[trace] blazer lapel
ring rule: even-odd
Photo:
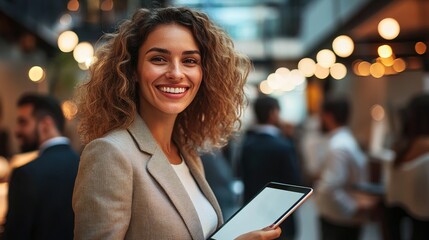
[[[135,120],[128,130],[138,144],[140,150],[148,153],[152,155],[147,165],[147,169],[148,171],[164,190],[179,213],[188,229],[193,239],[204,239],[204,236],[198,216],[190,198],[183,186],[181,182],[162,150],[159,148],[150,131],[140,116],[136,116]]]

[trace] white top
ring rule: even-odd
[[[329,141],[326,158],[320,179],[317,184],[315,190],[315,198],[318,209],[321,215],[334,221],[352,224],[362,222],[363,219],[358,219],[353,216],[357,210],[357,204],[352,194],[352,190],[355,184],[361,183],[365,181],[367,176],[367,159],[348,128],[342,127],[331,134]]]
[[[211,235],[216,229],[218,221],[216,213],[213,207],[203,194],[196,183],[189,170],[184,160],[180,164],[176,165],[172,164],[173,168],[181,181],[189,196],[190,197],[198,215],[203,231],[205,239],[206,238]]]
[[[427,221],[429,218],[429,173],[429,152],[411,161],[404,163],[398,167],[394,167],[392,162],[387,163],[387,195],[387,201],[388,205],[398,205],[406,209],[410,214],[416,218]]]

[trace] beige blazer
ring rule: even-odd
[[[204,239],[202,228],[196,211],[184,187],[163,152],[157,144],[143,120],[138,116],[128,129],[112,131],[105,136],[89,143],[85,148],[82,154],[73,196],[73,207],[75,214],[75,239],[149,239],[164,239],[191,239],[200,240]],[[215,209],[218,219],[218,228],[222,223],[222,216],[220,208],[214,195],[204,177],[202,164],[200,158],[193,158],[182,151],[183,156],[196,182],[205,196]]]

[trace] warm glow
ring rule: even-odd
[[[369,76],[370,74],[370,69],[371,65],[370,63],[366,61],[363,61],[359,63],[358,67],[358,71],[361,76]]]
[[[395,71],[399,73],[399,72],[403,72],[406,68],[406,64],[404,60],[400,58],[398,58],[394,60],[393,66],[392,66]]]
[[[379,59],[381,63],[385,66],[389,67],[393,65],[395,59],[393,55],[393,53],[390,57],[386,58],[382,58],[380,57]]]
[[[415,49],[416,53],[421,54],[419,55],[423,55],[426,52],[427,48],[426,44],[422,42],[417,42],[415,45]]]
[[[93,57],[86,59],[84,63],[87,69],[88,67],[88,70],[90,66],[95,63],[98,59],[97,57],[93,56]]]
[[[65,31],[59,35],[57,43],[59,48],[62,52],[71,52],[75,48],[78,43],[79,40],[77,34],[72,31]]]
[[[289,69],[284,67],[280,67],[275,71],[275,75],[277,79],[279,82],[279,86],[280,87],[276,88],[282,91],[287,91],[294,90],[292,89],[296,86],[290,81],[290,71]]]
[[[297,69],[292,69],[290,73],[290,81],[294,83],[295,87],[296,86],[300,85],[304,83],[306,79],[304,75]]]
[[[333,78],[339,80],[343,79],[346,75],[347,73],[347,69],[344,64],[340,63],[336,63],[332,65],[330,69],[330,73]]]
[[[384,75],[385,71],[385,66],[384,68],[383,64],[377,62],[372,64],[371,65],[369,70],[371,75],[376,78],[380,78]]]
[[[280,90],[284,92],[288,92],[294,90],[296,86],[296,85],[291,78],[287,79],[286,81],[282,82],[282,84]]]
[[[395,38],[399,35],[400,29],[400,27],[398,23],[395,19],[391,18],[386,18],[379,22],[378,27],[378,31],[381,37],[382,37],[387,40],[391,40]]]
[[[72,101],[68,100],[64,102],[63,103],[61,107],[64,115],[66,119],[71,120],[75,117],[78,111],[77,105]]]
[[[84,62],[88,59],[92,58],[94,53],[94,50],[91,44],[87,42],[80,42],[75,48],[73,52],[73,56],[75,60],[79,63],[83,63]]]
[[[353,71],[356,75],[360,75],[358,68],[359,64],[363,61],[362,60],[358,59],[356,60],[352,63],[352,67]]]
[[[268,76],[267,81],[268,85],[271,89],[276,90],[281,88],[282,82],[282,78],[279,74],[273,73],[272,73]]]
[[[392,56],[392,52],[393,54],[392,48],[388,45],[383,45],[379,47],[378,48],[378,55],[382,58],[390,58],[388,57]]]
[[[316,68],[316,64],[313,59],[309,58],[302,58],[298,63],[298,70],[306,77],[310,77],[314,75]]]
[[[346,57],[350,56],[353,52],[354,48],[354,44],[353,40],[349,37],[345,35],[341,35],[334,39],[332,45],[334,53],[341,57]]]
[[[329,69],[330,68],[325,68],[321,66],[318,64],[316,64],[316,67],[315,76],[320,79],[324,79],[328,77],[330,72]]]
[[[371,107],[371,117],[376,121],[380,121],[384,119],[385,115],[385,111],[383,107],[377,104]]]
[[[335,55],[331,50],[327,49],[323,49],[318,52],[316,58],[319,65],[325,68],[329,68],[331,65],[335,63],[336,59]]]
[[[104,0],[101,4],[100,9],[103,11],[111,11],[113,8],[113,0]]]
[[[67,9],[70,11],[78,11],[79,7],[79,3],[78,0],[70,0],[67,5]]]
[[[31,81],[36,82],[40,81],[44,79],[45,73],[43,69],[39,66],[34,66],[29,70],[28,75]]]
[[[276,73],[281,79],[283,81],[287,80],[289,76],[290,72],[289,68],[281,67],[279,68],[275,71],[275,75]]]
[[[267,95],[272,93],[273,91],[273,89],[269,87],[268,82],[265,80],[261,82],[259,86],[260,91],[265,94],[267,94]]]

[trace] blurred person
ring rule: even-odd
[[[396,156],[392,164],[389,163],[387,173],[387,188],[386,198],[388,208],[386,212],[386,218],[388,234],[388,239],[397,240],[403,239],[420,240],[425,240],[429,239],[429,94],[425,93],[413,97],[408,104],[403,114],[402,129],[395,151]],[[406,231],[402,225],[405,219],[409,219],[411,223],[411,231]]]
[[[74,220],[71,202],[74,183],[78,168],[79,158],[78,154],[70,147],[68,139],[62,136],[65,120],[59,103],[51,96],[30,93],[22,96],[17,102],[18,110],[16,133],[22,151],[31,151],[38,148],[39,153],[37,158],[26,164],[13,170],[9,185],[8,200],[8,209],[5,226],[4,239],[73,239],[73,225]]]
[[[242,144],[240,158],[241,171],[244,187],[244,202],[247,203],[269,182],[277,182],[291,184],[299,184],[301,178],[297,160],[297,155],[292,143],[282,132],[280,116],[280,106],[278,100],[272,97],[267,96],[257,97],[253,105],[253,108],[257,122],[257,124],[249,128],[244,137]],[[280,225],[282,229],[282,238],[293,239],[296,234],[295,217],[293,213]]]
[[[210,153],[206,153],[201,155],[201,159],[204,167],[205,177],[210,186],[213,191],[222,210],[224,220],[228,219],[238,210],[239,206],[238,196],[233,190],[233,186],[234,180],[233,172],[231,166],[226,159],[222,149],[217,149]]]
[[[9,131],[5,128],[2,126],[3,116],[3,107],[1,99],[0,100],[0,157],[2,157],[5,159],[9,159],[9,158],[11,154],[11,148],[10,144]]]
[[[338,97],[326,98],[322,105],[321,114],[321,127],[323,132],[328,134],[329,138],[326,151],[326,157],[320,177],[315,186],[315,197],[316,205],[319,211],[322,240],[355,240],[359,239],[362,226],[366,219],[365,214],[376,205],[376,199],[370,197],[354,190],[357,185],[365,182],[367,177],[367,159],[347,125],[349,120],[350,106],[346,98]]]
[[[125,21],[97,52],[98,61],[92,66],[90,80],[79,88],[80,132],[86,146],[83,151],[73,196],[73,208],[75,212],[75,238],[81,239],[205,239],[223,223],[222,214],[217,201],[205,178],[201,161],[197,153],[225,143],[238,124],[243,107],[244,97],[243,87],[250,68],[250,60],[235,51],[232,40],[203,13],[191,9],[170,7],[165,8],[137,10],[130,20]],[[281,229],[264,228],[241,236],[236,239],[274,239],[280,235]]]

